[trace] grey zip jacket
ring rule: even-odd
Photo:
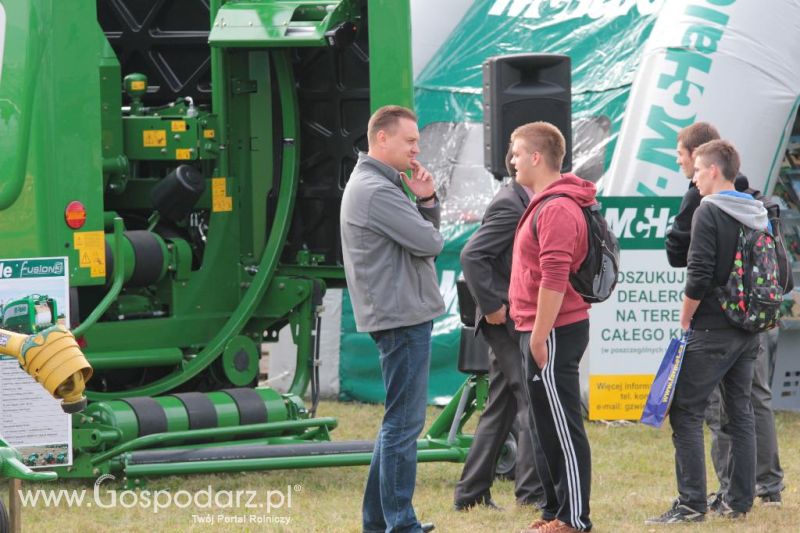
[[[445,312],[433,259],[443,250],[443,238],[438,230],[440,219],[440,204],[427,208],[415,204],[404,194],[399,171],[361,152],[358,161],[346,185],[341,204],[340,225],[345,273],[358,331],[371,332],[425,323]]]

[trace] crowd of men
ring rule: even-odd
[[[589,341],[589,304],[572,288],[570,277],[584,261],[589,246],[584,208],[597,203],[595,184],[561,171],[566,148],[564,136],[552,123],[538,122],[522,125],[511,134],[508,164],[511,180],[504,184],[486,209],[482,223],[460,254],[465,279],[477,305],[476,328],[490,346],[489,396],[453,498],[456,512],[479,506],[500,509],[490,495],[497,459],[515,420],[520,427],[515,482],[516,502],[538,515],[522,533],[564,533],[592,530],[590,515],[591,463],[590,448],[583,423],[578,367]],[[725,283],[735,253],[738,226],[768,229],[765,207],[749,193],[735,190],[741,181],[738,152],[708,124],[697,123],[679,132],[678,164],[691,182],[666,243],[669,264],[688,269],[680,320],[682,329],[691,331],[670,414],[679,496],[669,510],[646,523],[671,523],[703,521],[709,509],[729,519],[742,519],[750,509],[757,494],[768,505],[780,505],[783,485],[767,379],[775,339],[734,328],[725,319],[713,296],[713,288]],[[363,499],[362,524],[364,533],[432,531],[435,525],[418,521],[412,503],[416,480],[416,440],[424,427],[433,320],[445,311],[433,262],[444,246],[439,230],[440,208],[433,176],[417,161],[419,136],[415,113],[398,105],[379,108],[368,121],[368,153],[361,153],[344,191],[340,220],[345,271],[358,331],[369,333],[378,348],[386,396],[384,415],[375,445]],[[705,418],[714,433],[713,460],[720,482],[719,490],[707,496],[702,429]]]

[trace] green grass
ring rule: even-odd
[[[95,506],[47,508],[41,505],[23,510],[23,531],[106,532],[239,531],[360,532],[360,507],[367,466],[324,469],[161,478],[150,481],[148,490],[197,491],[211,485],[215,491],[253,490],[263,502],[269,490],[286,491],[287,486],[299,486],[300,491],[293,491],[292,508],[274,509],[271,515],[290,518],[290,525],[268,524],[200,524],[193,517],[210,511],[193,507],[182,509],[173,507],[155,514],[151,509],[131,508],[99,509]],[[676,495],[672,446],[668,429],[656,430],[635,424],[618,426],[595,423],[587,423],[593,458],[592,517],[596,532],[645,532],[671,529],[683,532],[718,531],[794,532],[800,530],[800,500],[796,483],[800,468],[797,445],[800,440],[800,413],[778,413],[777,420],[782,462],[787,477],[783,509],[765,509],[756,504],[746,523],[729,523],[713,517],[703,524],[661,528],[644,526],[643,519],[666,510]],[[500,512],[478,509],[464,514],[451,511],[454,486],[461,474],[461,465],[450,463],[419,464],[414,504],[421,521],[435,521],[438,532],[516,532],[534,518],[530,510],[515,507],[512,482],[498,480],[493,489],[494,498],[506,511]],[[334,432],[335,440],[372,439],[378,429],[382,407],[349,403],[321,402],[318,415],[339,417],[340,425]],[[88,489],[91,501],[92,483],[68,481],[55,484],[26,484],[25,488],[43,488]],[[242,507],[220,511],[230,517],[248,517],[254,512]],[[708,465],[709,490],[716,488],[716,481]],[[430,407],[429,418],[435,417],[439,411]]]

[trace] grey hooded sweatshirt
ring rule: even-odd
[[[693,217],[687,268],[686,296],[702,301],[694,316],[694,329],[720,329],[733,327],[725,318],[713,292],[714,288],[725,284],[730,274],[736,250],[740,225],[755,229],[768,230],[769,226],[766,210],[762,203],[746,193],[726,191],[722,193],[710,195],[703,198]]]
[[[344,191],[340,215],[340,225],[345,272],[358,332],[372,332],[420,324],[431,320],[445,311],[433,259],[441,252],[444,242],[438,230],[440,218],[440,206],[437,201],[433,207],[416,206],[403,191],[399,171],[365,154],[361,153]]]

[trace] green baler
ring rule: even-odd
[[[179,473],[368,464],[372,443],[330,443],[336,420],[316,417],[301,400],[317,368],[320,303],[326,287],[344,285],[337,219],[342,191],[360,150],[366,149],[366,124],[372,110],[388,103],[412,106],[409,5],[406,0],[212,0],[207,13],[194,2],[0,0],[0,60],[0,234],[4,235],[0,258],[68,256],[70,269],[70,324],[95,372],[85,392],[91,403],[83,413],[73,415],[74,465],[54,468],[62,477],[92,477],[113,472],[133,477]],[[420,461],[463,460],[471,438],[460,429],[486,396],[484,377],[470,377],[419,444]],[[273,342],[287,323],[297,347],[297,369],[288,395],[256,386],[262,342]]]

